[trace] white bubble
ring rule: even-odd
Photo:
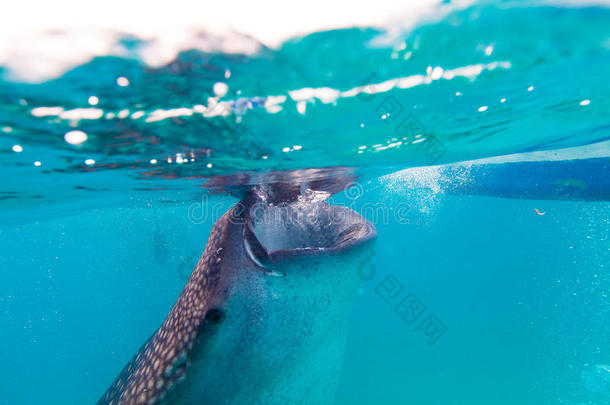
[[[39,161],[35,161],[33,164],[38,167],[42,165],[43,164]]]
[[[213,167],[212,163],[209,163],[205,166],[208,168],[212,168]]]
[[[88,138],[86,133],[82,131],[78,130],[74,130],[66,133],[64,136],[65,141],[70,144],[75,145],[81,144],[85,142]]]
[[[87,159],[86,161],[85,159],[85,164],[89,165],[90,166],[95,164],[96,163],[94,159]]]
[[[488,106],[482,106],[478,108],[479,113],[480,112],[483,112],[487,110],[488,108]]]
[[[157,159],[151,159],[150,162],[152,164],[156,164],[158,163]]]
[[[441,78],[443,74],[443,68],[439,66],[438,66],[434,68],[430,74],[432,80],[437,80]]]
[[[135,111],[131,116],[132,119],[138,119],[144,116],[145,114],[145,112],[143,111]]]
[[[121,87],[125,87],[129,85],[130,84],[129,80],[125,77],[121,77],[123,76],[119,77],[116,80],[117,85]]]
[[[306,113],[307,102],[305,101],[299,101],[296,106],[299,113],[303,115]]]
[[[217,97],[223,97],[228,91],[228,86],[226,83],[218,82],[213,85],[213,90]]]
[[[284,152],[289,152],[290,150],[290,148],[289,147],[285,147],[281,150]]]
[[[534,86],[529,86],[527,90],[530,92],[534,90]]]
[[[590,100],[586,99],[579,102],[581,103],[578,103],[582,106],[586,106],[590,104]]]
[[[302,147],[301,145],[293,145],[293,149],[295,150],[299,150],[303,148]]]
[[[13,151],[18,153],[23,151],[23,149],[21,145],[15,144],[17,145],[13,145],[12,148]]]
[[[98,97],[94,96],[90,96],[88,99],[88,103],[93,106],[97,105],[99,101]]]

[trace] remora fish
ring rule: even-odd
[[[213,226],[205,249],[185,287],[162,325],[134,356],[97,404],[327,404],[333,401],[342,362],[350,305],[358,283],[358,274],[369,262],[377,232],[372,224],[350,209],[308,200],[300,196],[288,202],[273,202],[256,187],[247,197],[224,214]]]

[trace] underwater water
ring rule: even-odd
[[[338,181],[348,185],[329,200],[354,209],[376,225],[378,236],[375,253],[353,301],[344,361],[334,404],[610,404],[610,240],[610,8],[530,2],[504,2],[442,7],[410,27],[336,29],[293,38],[275,50],[239,36],[230,39],[249,51],[223,52],[221,39],[195,33],[189,46],[161,63],[150,62],[167,51],[156,41],[100,32],[112,45],[111,50],[50,77],[20,69],[19,61],[0,67],[0,154],[3,164],[0,194],[0,404],[94,404],[135,352],[165,319],[205,246],[212,224],[252,186],[260,183]]]

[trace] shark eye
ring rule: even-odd
[[[217,324],[221,323],[224,319],[225,318],[225,314],[222,310],[217,308],[212,308],[214,309],[211,309],[206,313],[205,318],[206,322],[210,323],[211,324]]]

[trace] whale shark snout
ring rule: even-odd
[[[326,404],[332,402],[340,373],[351,303],[359,281],[358,274],[372,256],[376,234],[374,226],[357,213],[347,208],[330,205],[319,198],[293,198],[288,201],[274,201],[254,191],[219,219],[212,229],[205,249],[187,284],[162,325],[135,355],[101,399],[98,404],[217,404]]]

